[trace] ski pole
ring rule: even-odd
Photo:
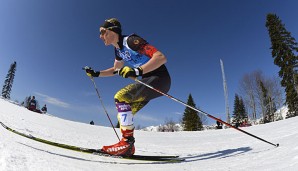
[[[98,89],[94,80],[92,76],[90,76],[91,81],[92,81],[98,97],[103,108],[106,114],[106,116],[107,116],[110,123],[119,141],[120,141],[120,139],[116,131],[114,126],[113,125],[109,115],[104,105],[100,95]],[[86,70],[84,67],[83,70]]]
[[[245,131],[236,127],[235,127],[228,123],[223,121],[222,120],[215,117],[203,111],[191,106],[180,100],[172,96],[157,89],[141,81],[136,78],[131,78],[135,81],[155,91],[175,101],[180,103],[185,106],[189,108],[205,115],[224,124],[228,126],[244,133],[248,135],[258,139],[262,141],[272,145],[278,148],[279,144],[275,144],[265,140],[252,134]]]

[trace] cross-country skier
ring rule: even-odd
[[[88,76],[97,77],[115,76],[114,72],[117,71],[119,75],[125,78],[133,77],[134,78],[140,76],[142,77],[141,81],[161,91],[166,93],[169,91],[171,83],[171,79],[165,64],[167,60],[164,54],[145,40],[136,34],[127,35],[122,35],[122,30],[120,22],[116,18],[106,19],[100,27],[100,37],[106,46],[110,45],[114,46],[115,56],[114,66],[104,70],[96,71],[89,67],[85,68]],[[107,146],[103,146],[102,150],[112,155],[129,156],[133,155],[135,151],[134,142],[135,142],[134,133],[134,122],[133,118],[135,114],[147,104],[151,100],[162,95],[136,82],[128,85],[117,92],[114,97],[116,106],[118,113],[117,117],[119,122],[122,135],[121,141],[113,145]],[[123,65],[128,64],[129,66]]]

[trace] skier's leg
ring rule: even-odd
[[[116,103],[116,105],[118,112],[118,120],[120,125],[120,129],[122,134],[122,138],[121,141],[113,145],[103,147],[102,150],[110,154],[115,155],[126,156],[130,156],[134,154],[135,150],[134,143],[135,141],[133,136],[134,128],[133,119],[133,115],[131,110],[131,106],[128,104],[123,102],[121,103]]]
[[[104,146],[102,149],[108,153],[115,155],[133,155],[135,150],[134,144],[135,140],[133,135],[134,129],[134,125],[133,118],[135,114],[147,104],[150,100],[161,96],[162,95],[154,91],[153,91],[145,86],[136,82],[125,87],[118,91],[115,95],[115,101],[116,107],[118,111],[118,119],[120,126],[121,132],[123,137],[119,143],[109,146]],[[142,81],[155,87],[161,89],[166,92],[169,90],[170,84],[170,78],[166,78],[167,81],[161,84],[160,77],[156,76],[153,76],[142,79]]]
[[[133,120],[134,114],[148,103],[148,102],[144,103],[143,104],[141,99],[146,99],[144,98],[139,96],[142,89],[140,84],[131,84],[127,86],[118,91],[115,96],[115,102],[118,113],[117,117],[119,122],[120,128],[122,134],[122,138],[121,141],[113,145],[103,147],[102,150],[110,154],[115,155],[129,156],[134,154],[135,149],[134,144],[135,140],[133,135],[134,131],[134,124]],[[133,104],[134,108],[131,107],[131,104]]]

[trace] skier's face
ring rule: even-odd
[[[99,36],[103,41],[106,46],[113,44],[115,40],[115,38],[117,34],[118,33],[114,33],[114,32],[107,29],[101,27],[99,31],[100,31],[100,36]]]

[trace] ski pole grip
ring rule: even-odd
[[[130,79],[135,80],[136,80],[137,77],[129,77]],[[112,73],[114,74],[118,74],[118,70],[116,70]]]
[[[83,67],[82,66],[82,70],[93,69],[91,67],[87,66]]]
[[[90,69],[90,67],[86,66],[81,68],[83,69],[81,70],[87,71],[85,70]],[[93,76],[90,75],[90,77],[87,73],[87,77],[88,75],[92,81],[93,80]]]

